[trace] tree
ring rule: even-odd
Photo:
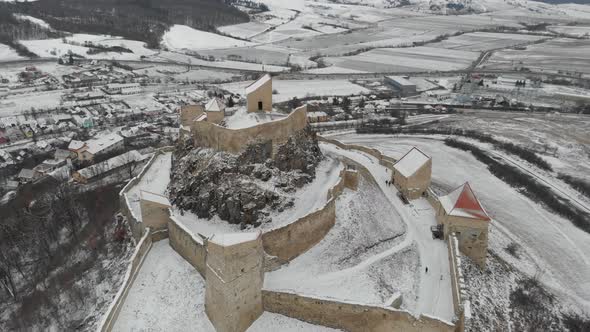
[[[231,96],[227,99],[226,106],[229,107],[234,107],[234,103],[233,96]]]

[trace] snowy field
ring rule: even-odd
[[[208,49],[229,48],[241,46],[248,46],[253,44],[248,42],[204,31],[194,29],[184,25],[173,25],[164,35],[162,41],[162,45],[171,50],[195,50]]]
[[[547,29],[554,32],[564,34],[566,35],[575,37],[590,36],[590,26],[551,26],[547,28]]]
[[[399,158],[414,145],[433,158],[433,185],[442,192],[447,192],[468,181],[485,208],[494,220],[491,226],[489,247],[497,254],[510,262],[511,256],[504,251],[505,241],[497,241],[497,237],[508,238],[522,246],[526,259],[517,262],[514,266],[529,275],[539,275],[541,280],[567,302],[576,304],[586,309],[590,308],[590,290],[587,277],[590,273],[590,261],[587,256],[590,251],[590,235],[577,228],[569,221],[548,211],[540,205],[532,201],[490,173],[485,165],[475,159],[471,154],[447,146],[441,141],[417,138],[396,138],[389,136],[380,136],[348,134],[334,137],[348,143],[361,144],[378,149],[390,156]]]
[[[471,51],[485,51],[493,49],[509,47],[518,45],[527,44],[541,39],[546,37],[541,36],[521,34],[496,33],[482,32],[475,32],[453,37],[438,43],[431,44],[428,46],[435,47]]]
[[[0,44],[0,62],[3,61],[11,61],[23,59],[25,58],[20,56],[13,49],[6,45],[2,44]]]
[[[129,60],[139,60],[143,56],[150,56],[156,54],[156,51],[147,49],[144,42],[132,40],[128,40],[121,37],[115,37],[103,35],[75,34],[65,38],[66,42],[65,44],[62,38],[55,39],[35,40],[21,40],[20,43],[27,47],[30,51],[41,57],[48,58],[55,58],[66,55],[71,52],[89,59],[106,59]],[[95,54],[87,54],[90,48],[83,46],[86,42],[91,42],[96,45],[103,45],[109,47],[121,46],[132,51],[132,53],[122,52],[103,52]]]
[[[399,72],[442,71],[458,70],[467,68],[480,54],[476,52],[458,50],[442,49],[424,46],[425,47],[399,48],[388,48],[376,49],[353,56],[323,58],[326,63],[337,67],[367,72]]]
[[[244,39],[248,39],[254,37],[254,36],[263,32],[272,26],[271,25],[263,23],[252,21],[254,22],[250,22],[239,24],[226,26],[218,28],[218,30],[225,34],[235,37]]]
[[[567,114],[556,115],[548,114],[528,114],[504,112],[474,111],[463,114],[456,114],[442,121],[440,127],[467,128],[490,134],[499,139],[524,146],[534,151],[551,164],[555,171],[571,175],[579,178],[583,178],[590,174],[590,138],[587,130],[590,126],[590,118],[586,116]]]
[[[141,222],[142,219],[140,204],[140,191],[145,191],[161,195],[165,195],[170,178],[171,160],[172,152],[169,152],[158,155],[152,164],[144,174],[139,183],[129,189],[126,195],[129,203],[134,214]]]
[[[330,80],[283,80],[273,79],[273,88],[277,93],[272,96],[274,102],[282,102],[290,100],[294,97],[302,98],[316,96],[343,96],[357,94],[367,94],[371,92],[367,89],[344,79]],[[220,88],[224,89],[236,94],[244,95],[246,87],[254,81],[244,81],[219,85]]]
[[[339,173],[344,167],[338,160],[331,157],[328,157],[319,164],[316,170],[316,177],[313,182],[292,193],[281,193],[282,196],[294,198],[294,205],[290,208],[286,209],[282,212],[274,211],[270,214],[272,221],[261,225],[259,229],[265,231],[286,225],[310,213],[323,207],[327,202],[327,192],[339,181]],[[216,216],[210,219],[199,218],[194,214],[187,211],[183,213],[176,209],[173,212],[174,217],[182,223],[195,234],[201,234],[208,237],[216,233],[231,233],[247,231],[251,231],[251,229],[241,230],[239,225],[229,223]],[[273,191],[277,190],[274,183],[259,181],[255,182],[263,188]]]
[[[558,38],[540,44],[530,45],[524,50],[518,50],[508,49],[495,52],[480,68],[485,69],[500,69],[504,70],[519,67],[525,67],[535,72],[552,72],[562,71],[579,72],[590,76],[590,40],[582,40],[563,38]]]
[[[0,117],[4,117],[15,116],[24,112],[29,111],[33,108],[38,109],[53,109],[58,107],[61,102],[62,91],[44,91],[42,92],[38,92],[8,96],[0,101]]]

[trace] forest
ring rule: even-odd
[[[54,32],[37,28],[32,24],[26,21],[14,19],[13,14],[19,13],[44,20],[55,30],[77,33],[102,34],[114,35],[146,42],[148,47],[157,48],[163,34],[171,25],[178,24],[187,25],[200,30],[212,31],[219,26],[248,22],[248,15],[231,6],[227,2],[219,0],[169,0],[165,1],[147,0],[41,0],[34,2],[0,3],[0,42],[13,46],[17,39],[33,39],[53,37]]]

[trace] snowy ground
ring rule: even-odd
[[[190,331],[210,332],[215,331],[204,311],[205,284],[203,279],[193,267],[172,249],[167,239],[154,243],[130,290],[114,327],[113,331]]]
[[[294,198],[294,206],[281,212],[275,211],[271,214],[272,221],[268,223],[264,223],[259,227],[264,231],[283,226],[296,220],[324,206],[327,202],[327,192],[339,181],[339,173],[343,166],[338,160],[331,157],[328,157],[319,164],[316,170],[316,177],[314,181],[293,193],[281,193],[281,195]],[[216,233],[230,233],[242,231],[238,225],[230,224],[216,216],[210,219],[205,219],[199,218],[192,213],[175,210],[174,215],[177,219],[193,232],[209,237]],[[260,181],[256,183],[270,190],[276,190],[274,184]]]
[[[194,268],[172,249],[168,240],[162,240],[153,244],[130,290],[112,331],[180,331],[215,332],[214,327],[205,313],[205,281]],[[277,314],[265,312],[249,327],[248,332],[285,331],[328,332],[337,330],[311,324]]]
[[[182,25],[173,25],[164,35],[161,44],[170,50],[197,50],[206,49],[227,48],[252,45],[251,43],[236,39],[204,31],[194,29],[188,26]]]
[[[41,57],[54,58],[61,56],[67,55],[70,51],[83,57],[92,59],[140,60],[141,56],[150,56],[156,54],[156,51],[145,48],[145,43],[140,41],[128,40],[121,37],[115,37],[103,35],[75,34],[64,39],[68,42],[64,43],[62,38],[39,40],[21,40],[20,42],[28,48],[32,52]],[[103,52],[96,54],[86,54],[90,48],[83,46],[87,41],[97,45],[111,46],[120,46],[130,49],[132,53]]]
[[[236,129],[246,128],[254,126],[263,123],[279,120],[285,118],[286,114],[273,112],[269,113],[265,112],[261,112],[249,113],[246,107],[240,107],[234,114],[224,119],[227,128]]]
[[[501,254],[506,255],[500,242],[495,240],[496,235],[506,238],[523,246],[523,256],[528,257],[529,264],[518,263],[514,267],[529,275],[540,274],[542,282],[548,286],[567,302],[573,302],[584,308],[590,308],[590,290],[587,277],[590,273],[590,261],[587,254],[590,250],[590,236],[574,226],[571,222],[546,210],[491,174],[484,165],[468,153],[446,146],[443,142],[429,139],[413,138],[396,138],[389,136],[379,136],[348,134],[337,138],[345,142],[365,145],[376,148],[393,157],[400,157],[412,147],[416,146],[433,158],[433,185],[441,191],[450,191],[468,180],[479,199],[494,220],[490,232],[490,248]]]
[[[400,217],[376,184],[361,177],[358,192],[346,190],[337,201],[336,212],[336,224],[320,243],[279,270],[267,274],[265,280],[265,289],[281,290],[319,297],[326,297],[336,299],[380,305],[385,305],[396,292],[403,294],[403,307],[411,310],[415,309],[416,294],[419,277],[419,258],[415,246],[404,241],[405,227]]]
[[[15,60],[24,59],[24,58],[20,56],[11,48],[6,45],[2,44],[0,44],[0,62],[3,61],[11,61]]]
[[[153,163],[145,173],[138,184],[130,188],[126,195],[134,215],[141,221],[140,196],[140,191],[146,191],[161,195],[165,195],[170,178],[171,160],[171,153],[167,152],[157,156]]]

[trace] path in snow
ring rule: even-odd
[[[406,241],[410,241],[416,244],[419,253],[421,265],[419,269],[420,281],[417,302],[414,312],[418,314],[426,314],[450,321],[454,315],[451,290],[450,271],[448,260],[448,251],[445,241],[433,240],[429,227],[436,224],[434,211],[425,199],[414,200],[409,205],[404,205],[397,196],[398,191],[393,186],[386,186],[385,181],[390,179],[390,174],[387,169],[379,164],[378,160],[371,156],[360,152],[343,150],[333,145],[322,143],[321,147],[328,151],[348,157],[366,167],[375,178],[379,186],[389,201],[396,209],[407,228]],[[429,269],[429,273],[425,273],[425,266]]]
[[[543,282],[559,294],[566,295],[565,299],[576,303],[590,311],[590,266],[589,262],[590,244],[590,235],[577,228],[568,220],[550,212],[540,205],[529,199],[490,173],[485,165],[466,152],[446,146],[444,142],[421,138],[347,134],[334,137],[346,143],[359,144],[378,149],[389,156],[400,157],[414,145],[433,158],[433,184],[445,190],[451,190],[469,180],[476,194],[493,219],[491,230],[489,248],[508,261],[515,260],[492,240],[498,231],[523,247],[523,251],[533,260],[534,264],[527,264],[523,260],[513,262],[514,266],[529,275],[540,275]]]

